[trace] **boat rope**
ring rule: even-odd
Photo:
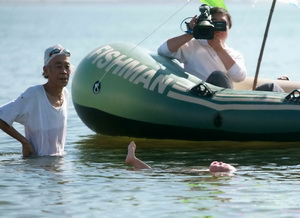
[[[146,40],[151,36],[164,25],[172,18],[187,6],[190,2],[190,0],[186,0],[186,2],[177,10],[169,16],[168,16],[166,20],[159,25],[149,34],[142,40],[132,49],[126,54],[130,54],[133,51]],[[104,73],[101,78],[98,82],[100,84],[101,82],[104,78],[108,72],[108,71]]]
[[[179,8],[179,9],[169,16],[168,16],[166,20],[160,24],[148,35],[142,40],[130,51],[129,50],[129,54],[131,52],[137,47],[141,44],[151,36],[164,25],[172,18],[188,5],[190,2],[190,0],[186,0],[186,3]]]

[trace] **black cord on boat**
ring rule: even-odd
[[[194,17],[188,17],[186,18],[182,21],[180,25],[180,29],[184,32],[189,34],[193,34],[193,30],[190,28],[189,23],[191,22],[185,22],[189,19],[191,19]],[[186,29],[185,31],[182,26],[183,26],[183,23],[185,23]]]

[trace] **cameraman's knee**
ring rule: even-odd
[[[227,73],[225,73],[221,71],[215,71],[210,74],[211,75],[207,78],[206,82],[211,84],[214,85],[225,88],[232,88],[232,84],[231,84],[230,80],[226,74]]]

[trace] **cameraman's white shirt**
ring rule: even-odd
[[[25,136],[33,146],[37,155],[43,156],[46,155],[63,155],[66,135],[68,93],[66,89],[63,90],[64,102],[62,106],[58,108],[53,107],[47,97],[43,85],[37,85],[39,86],[30,87],[15,100],[8,103],[0,107],[0,119],[1,119],[11,126],[15,121],[25,126]]]
[[[184,64],[184,69],[188,72],[194,75],[204,81],[206,81],[208,77],[212,72],[216,71],[220,71],[225,72],[232,81],[237,82],[243,81],[245,78],[247,73],[246,70],[243,56],[240,52],[226,46],[226,50],[235,61],[236,63],[227,71],[225,67],[220,59],[217,54],[208,43],[207,40],[201,40],[193,39],[188,42],[179,48],[177,52],[172,53],[169,49],[165,41],[158,49],[158,54],[172,58],[176,59],[180,62]]]

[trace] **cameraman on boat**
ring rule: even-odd
[[[232,82],[242,82],[246,77],[247,73],[243,56],[240,52],[229,47],[225,43],[232,25],[231,16],[228,11],[220,7],[209,8],[211,7],[205,4],[200,6],[200,16],[194,16],[188,24],[187,22],[187,30],[185,34],[169,39],[158,48],[158,54],[176,59],[180,62],[184,64],[184,69],[188,72],[206,82],[224,88],[233,88]],[[278,85],[271,83],[273,84],[264,84],[260,87],[256,90],[273,91],[283,91]]]

